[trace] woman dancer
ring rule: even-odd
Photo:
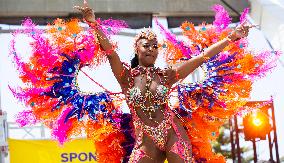
[[[84,7],[76,6],[74,7],[82,12],[84,18],[91,26],[95,30],[102,49],[109,52],[108,59],[114,75],[119,83],[123,92],[127,98],[127,102],[131,111],[134,123],[136,139],[134,148],[130,157],[130,162],[162,162],[166,159],[170,162],[176,163],[181,162],[193,162],[190,142],[185,130],[180,121],[170,109],[167,105],[168,95],[169,89],[178,81],[186,77],[203,63],[220,52],[231,42],[247,36],[250,28],[253,27],[242,24],[235,29],[228,37],[216,43],[211,46],[201,54],[187,61],[182,65],[174,69],[171,68],[162,70],[154,66],[158,53],[158,45],[156,35],[149,29],[144,30],[136,36],[135,43],[135,56],[131,62],[131,68],[126,67],[120,60],[118,55],[115,51],[111,51],[112,45],[103,33],[99,28],[92,10],[84,0]]]

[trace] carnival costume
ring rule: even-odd
[[[248,101],[252,83],[257,79],[266,75],[275,65],[280,53],[276,51],[253,52],[247,49],[247,39],[243,38],[228,45],[224,50],[212,58],[208,59],[202,66],[205,71],[206,76],[204,80],[196,83],[181,82],[173,87],[169,87],[167,81],[167,72],[174,71],[170,68],[163,70],[154,67],[144,68],[139,66],[135,68],[125,67],[129,74],[127,78],[129,85],[126,91],[119,93],[114,93],[104,88],[105,92],[89,93],[82,92],[78,87],[77,76],[83,66],[91,65],[96,68],[106,61],[106,56],[112,51],[103,51],[92,28],[84,29],[77,18],[66,22],[60,19],[56,20],[44,30],[38,29],[29,18],[23,22],[24,29],[16,31],[13,35],[10,54],[13,58],[20,73],[20,77],[25,85],[25,88],[11,88],[15,96],[25,103],[30,109],[18,114],[17,122],[23,126],[41,122],[52,129],[52,134],[61,144],[71,140],[71,136],[85,134],[94,141],[98,162],[137,162],[143,157],[149,157],[140,147],[144,135],[149,136],[160,150],[164,151],[169,129],[172,128],[178,136],[178,141],[171,147],[171,151],[177,154],[186,162],[216,162],[225,162],[224,156],[213,153],[210,142],[218,136],[218,129],[229,117],[241,111],[242,106]],[[185,21],[181,26],[184,35],[189,41],[182,41],[178,39],[157,22],[165,39],[158,49],[164,53],[167,63],[173,64],[185,61],[202,53],[207,47],[227,37],[232,30],[228,26],[232,20],[222,6],[216,4],[213,8],[216,12],[214,24],[202,24],[196,27],[191,23]],[[33,40],[31,45],[33,52],[28,62],[22,61],[15,47],[15,39],[18,34],[25,34]],[[100,24],[99,28],[109,37],[127,26],[124,22],[110,19],[105,21],[97,20]],[[152,113],[159,110],[163,113],[164,118],[154,126],[146,125],[137,114],[137,107],[147,114],[149,119],[152,119]],[[190,142],[182,139],[176,125],[173,120],[175,116],[179,118],[188,135]],[[134,78],[139,75],[146,75],[146,90],[142,93],[139,87],[134,86]],[[125,99],[131,111],[131,115],[122,113],[121,103]],[[150,92],[150,86],[154,78],[160,79],[155,92]],[[249,9],[245,9],[240,19],[241,23],[245,21]],[[176,94],[178,103],[171,103],[170,99]],[[135,136],[133,128],[138,129],[139,133]],[[115,43],[112,50],[116,48]],[[147,102],[151,101],[151,106]]]

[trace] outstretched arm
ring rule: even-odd
[[[96,27],[99,25],[96,20],[95,17],[93,10],[90,8],[86,0],[84,0],[84,6],[82,7],[78,6],[74,6],[74,8],[80,10],[82,13],[84,18],[87,22],[91,24],[97,35],[98,40],[102,49],[106,51],[110,51],[110,54],[107,55],[112,71],[114,74],[120,85],[122,85],[126,78],[128,74],[128,70],[124,67],[118,55],[113,49],[112,45],[109,40],[102,31],[98,28]]]
[[[249,28],[254,27],[256,27],[252,25],[250,26],[245,26],[242,24],[235,29],[228,37],[212,45],[203,52],[202,54],[195,57],[187,61],[183,64],[177,68],[176,67],[175,77],[170,77],[169,80],[169,84],[171,85],[177,82],[178,80],[183,79],[186,77],[197,68],[202,65],[202,63],[206,62],[206,61],[222,51],[229,43],[230,41],[234,41],[240,38],[246,37],[248,34]],[[168,76],[172,76],[174,75],[170,75]],[[170,73],[173,74],[173,72]]]

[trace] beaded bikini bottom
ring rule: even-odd
[[[182,139],[180,132],[179,132],[177,127],[173,120],[174,114],[169,111],[167,111],[164,116],[164,119],[157,125],[159,126],[150,126],[146,125],[139,119],[135,113],[135,116],[134,125],[136,129],[139,129],[138,138],[136,139],[136,143],[129,160],[130,163],[135,163],[139,162],[139,160],[145,157],[146,157],[153,160],[142,148],[141,150],[141,146],[143,139],[143,135],[145,134],[149,136],[153,141],[158,148],[162,151],[166,151],[166,147],[168,134],[169,129],[173,128],[178,137],[178,141],[175,142],[171,148],[170,151],[176,154],[186,162],[190,163],[191,161],[192,163],[191,147],[190,143]]]
[[[149,126],[144,124],[140,119],[135,121],[134,120],[134,124],[135,128],[139,128],[142,132],[139,133],[144,133],[148,135],[154,142],[159,149],[163,151],[165,151],[165,145],[167,141],[168,130],[171,128],[171,122],[172,120],[169,113],[168,113],[161,123],[160,122],[158,126]],[[141,144],[143,142],[138,142],[138,144]]]

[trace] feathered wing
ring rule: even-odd
[[[253,82],[258,79],[265,76],[275,65],[280,53],[276,51],[265,51],[257,53],[249,50],[247,47],[248,43],[246,37],[235,42],[231,42],[224,50],[211,59],[206,63],[202,65],[206,77],[201,81],[194,83],[185,82],[178,84],[175,91],[178,95],[178,102],[174,108],[185,120],[184,125],[187,129],[188,135],[191,140],[193,151],[193,156],[197,162],[226,162],[223,156],[212,152],[211,141],[216,139],[220,126],[233,115],[240,111],[243,105],[248,101],[252,87]],[[179,40],[172,34],[166,30],[159,24],[161,31],[165,36],[165,40],[162,47],[166,57],[167,62],[171,64],[182,62],[202,53],[204,49],[225,38],[233,30],[228,27],[230,23],[231,19],[225,9],[221,5],[216,5],[212,7],[216,12],[215,21],[211,24],[202,24],[196,27],[190,22],[185,22],[180,26],[183,32],[183,36],[187,39],[186,43]],[[241,22],[245,21],[248,10],[247,8],[241,16]]]
[[[77,79],[78,73],[83,66],[90,65],[96,68],[102,63],[106,61],[106,53],[101,49],[94,32],[91,28],[85,29],[80,25],[81,22],[77,19],[66,21],[59,19],[55,20],[52,24],[48,25],[46,30],[39,29],[30,19],[26,19],[23,23],[23,30],[18,30],[13,33],[13,38],[11,42],[10,54],[13,59],[18,70],[20,77],[24,84],[23,88],[10,88],[14,95],[30,109],[22,112],[18,114],[17,122],[22,126],[41,122],[52,129],[52,136],[62,144],[67,141],[71,140],[73,136],[78,136],[85,133],[89,139],[94,140],[97,156],[99,162],[119,162],[128,151],[129,146],[124,145],[134,140],[128,140],[125,135],[131,135],[130,117],[122,114],[121,108],[115,101],[121,99],[107,90],[103,92],[91,93],[87,93],[81,92],[78,86]],[[18,34],[23,34],[31,38],[32,55],[26,63],[21,59],[15,46]],[[103,21],[99,20],[102,31],[109,37],[117,32],[122,28],[127,26],[124,22],[112,19]]]

